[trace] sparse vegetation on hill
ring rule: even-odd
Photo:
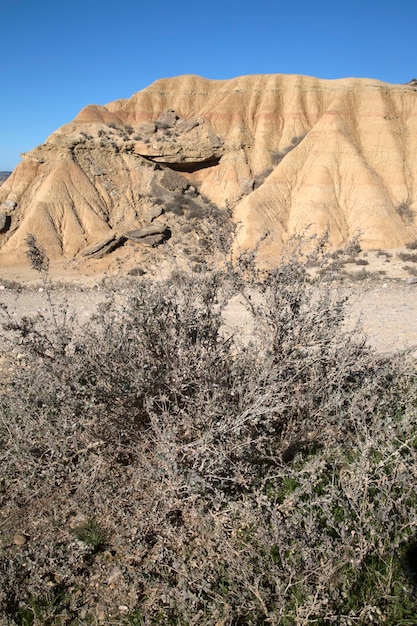
[[[329,286],[310,279],[308,268],[328,262],[320,249],[302,258],[297,242],[277,270],[260,274],[248,256],[209,273],[194,274],[178,272],[164,282],[139,277],[124,294],[112,292],[87,327],[79,327],[51,302],[51,320],[9,318],[7,328],[15,332],[22,358],[5,393],[0,396],[0,580],[0,610],[9,625],[63,624],[225,624],[341,625],[381,623],[410,626],[416,622],[417,460],[415,364],[403,355],[382,358],[370,350],[357,330],[344,330],[344,302]],[[224,324],[225,314],[233,296],[244,302],[254,324],[250,338]],[[32,239],[29,252],[48,286],[46,259]]]

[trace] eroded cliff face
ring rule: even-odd
[[[53,133],[44,144],[25,154],[23,161],[0,188],[0,264],[21,258],[27,235],[33,233],[52,258],[90,259],[115,254],[123,260],[146,249],[161,255],[162,243],[170,241],[169,248],[200,262],[214,251],[214,235],[226,227],[229,210],[237,227],[235,246],[243,248],[258,246],[261,262],[274,266],[288,237],[310,226],[310,232],[321,232],[328,227],[333,245],[339,247],[359,231],[364,248],[389,248],[401,246],[417,238],[416,201],[417,153],[417,93],[415,85],[390,85],[373,80],[353,79],[326,81],[303,76],[271,75],[242,77],[226,81],[211,81],[193,75],[161,80],[126,100],[119,100],[104,106],[89,105],[70,123]]]

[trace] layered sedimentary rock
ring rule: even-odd
[[[23,161],[0,188],[0,208],[3,226],[0,236],[0,264],[23,255],[27,234],[33,234],[52,258],[91,258],[97,245],[97,254],[118,254],[121,246],[160,246],[168,240],[173,248],[189,243],[188,253],[193,254],[198,247],[201,258],[209,240],[228,209],[237,225],[235,246],[242,248],[259,246],[259,257],[270,266],[275,264],[288,237],[310,226],[310,233],[329,229],[332,243],[337,248],[359,232],[363,248],[394,248],[417,238],[416,203],[417,151],[417,93],[415,85],[392,85],[368,79],[323,80],[295,75],[258,75],[216,82],[195,76],[184,76],[158,81],[128,99],[118,100],[105,106],[89,105],[70,123],[55,131],[45,143],[24,155]],[[156,232],[143,237],[127,235],[150,227]]]

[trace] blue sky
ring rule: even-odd
[[[211,0],[207,3],[187,0],[117,0],[108,4],[97,0],[0,0],[0,170],[12,170],[19,161],[19,154],[43,142],[55,129],[74,118],[82,107],[90,103],[104,104],[115,99],[128,97],[160,78],[191,73],[214,79],[223,79],[247,74],[295,73],[327,78],[358,77],[374,78],[393,83],[404,83],[417,76],[417,0],[286,0]]]

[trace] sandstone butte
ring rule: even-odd
[[[0,268],[23,261],[27,234],[33,234],[51,258],[93,265],[101,256],[110,268],[116,257],[121,268],[135,256],[158,254],[165,247],[198,257],[208,240],[208,228],[216,229],[216,220],[226,207],[237,227],[234,246],[244,250],[259,245],[259,259],[268,266],[274,266],[288,237],[309,227],[309,233],[329,229],[332,246],[340,247],[359,232],[363,249],[398,248],[417,238],[417,89],[415,81],[400,86],[369,79],[324,80],[298,75],[254,75],[219,81],[188,75],[158,81],[127,99],[116,100],[105,106],[87,105],[73,121],[57,130],[43,144],[28,152],[0,189]],[[169,236],[170,246],[160,246]]]

